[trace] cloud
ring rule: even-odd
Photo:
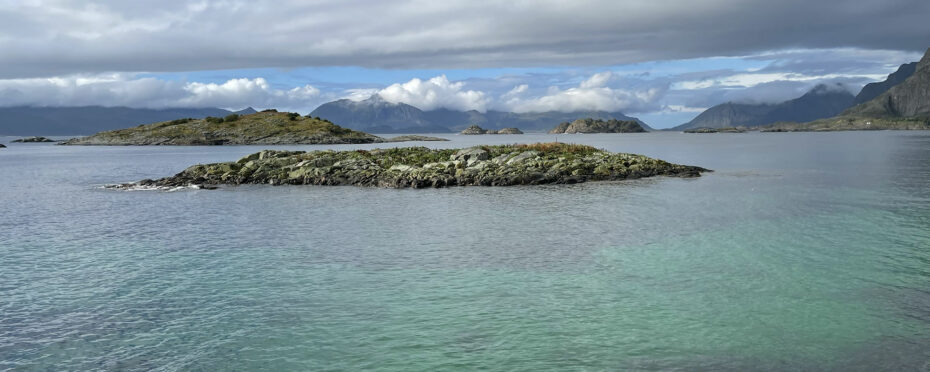
[[[482,2],[456,0],[425,2],[416,0],[368,1],[233,0],[95,1],[37,0],[4,2],[0,10],[0,78],[40,77],[116,71],[186,71],[246,68],[312,66],[355,66],[398,69],[539,66],[592,66],[716,56],[735,56],[791,48],[847,48],[924,51],[930,38],[930,28],[924,27],[930,4],[923,0],[891,0],[872,2],[786,0],[782,1],[728,0],[688,1],[611,0]]]
[[[312,108],[325,98],[318,88],[308,85],[286,89],[275,89],[263,78],[249,79],[245,78],[233,79],[220,83],[186,82],[164,80],[148,77],[139,77],[129,74],[103,74],[99,75],[79,75],[49,78],[8,79],[0,80],[0,95],[5,98],[0,102],[4,106],[81,106],[88,105],[121,106],[152,108],[177,107],[205,107],[242,108],[247,106],[289,108]]]
[[[267,107],[286,107],[305,106],[320,96],[320,90],[309,85],[285,90],[271,88],[267,81],[262,78],[249,79],[242,78],[229,80],[222,84],[193,82],[185,84],[183,89],[187,94],[178,100],[181,106],[188,107],[240,107],[252,105]]]
[[[613,88],[607,85],[616,77],[610,72],[600,72],[594,74],[582,81],[575,87],[564,89],[554,86],[549,87],[544,95],[525,97],[528,90],[528,85],[520,85],[502,96],[500,105],[502,109],[517,112],[533,112],[556,111],[568,112],[577,111],[593,111],[597,110],[610,111],[638,112],[655,108],[655,103],[665,94],[666,86],[653,86],[635,90],[619,88]]]
[[[390,102],[401,102],[409,104],[424,110],[431,110],[439,108],[445,108],[461,110],[472,110],[485,111],[488,101],[485,92],[464,89],[465,82],[450,82],[444,74],[427,80],[415,78],[407,82],[393,84],[377,92],[381,97]]]

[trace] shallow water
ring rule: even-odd
[[[646,134],[560,135],[557,139],[717,170],[698,179],[656,178],[632,181],[527,187],[406,190],[300,186],[250,186],[170,192],[102,190],[101,185],[171,175],[197,162],[229,161],[262,149],[372,148],[378,145],[328,146],[135,147],[68,147],[45,144],[8,144],[0,153],[0,370],[441,370],[464,369],[513,370],[930,370],[930,135],[919,132],[850,132],[846,133]],[[552,141],[556,136],[531,134],[519,136],[448,136],[452,142],[403,144],[455,148],[474,144]]]

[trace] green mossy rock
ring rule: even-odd
[[[640,155],[608,152],[588,146],[556,143],[521,145],[480,146],[464,149],[446,149],[438,150],[419,147],[346,151],[315,151],[311,152],[267,150],[244,157],[238,161],[192,166],[172,177],[114,186],[118,188],[145,187],[174,187],[193,186],[208,187],[224,184],[354,185],[371,187],[414,188],[460,186],[497,186],[575,183],[588,181],[621,180],[655,176],[696,177],[709,170],[699,167],[674,164]]]

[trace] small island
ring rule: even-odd
[[[17,143],[43,143],[56,142],[58,141],[54,140],[44,137],[38,136],[34,136],[36,137],[32,137],[17,139],[12,141],[12,142]]]
[[[498,130],[488,130],[476,125],[472,125],[460,132],[460,134],[467,135],[497,134],[524,134],[520,129],[516,128],[505,128]]]
[[[682,132],[687,133],[696,133],[700,134],[715,133],[742,133],[746,132],[746,127],[729,127],[717,128],[701,127],[685,130]]]
[[[857,131],[880,130],[930,130],[930,118],[924,117],[858,117],[848,116],[817,120],[807,123],[802,123],[782,122],[759,128],[761,132],[815,132],[838,131]]]
[[[7,147],[3,144],[0,144],[0,148],[5,148]]]
[[[66,140],[61,145],[248,145],[253,144],[272,145],[295,144],[356,144],[413,141],[449,141],[443,138],[420,136],[403,136],[392,138],[384,138],[370,134],[341,127],[323,118],[303,116],[295,113],[266,110],[261,112],[244,115],[232,114],[222,118],[208,117],[201,119],[181,119],[98,133],[91,136]]]
[[[610,152],[583,145],[556,143],[539,143],[495,146],[480,146],[462,149],[431,149],[420,147],[343,151],[281,151],[267,150],[249,155],[237,161],[192,166],[174,176],[155,180],[148,179],[133,183],[107,186],[118,189],[154,189],[183,187],[214,188],[219,185],[263,184],[270,185],[347,185],[395,188],[435,188],[453,186],[500,186],[554,184],[570,184],[591,181],[623,180],[657,176],[686,177],[698,177],[709,170],[699,167],[674,164],[640,155]]]
[[[628,120],[619,120],[613,119],[607,120],[586,118],[584,119],[578,119],[572,122],[565,122],[558,125],[547,133],[552,134],[596,133],[642,133],[647,131],[637,122]]]

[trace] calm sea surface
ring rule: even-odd
[[[588,144],[618,152],[632,152],[717,170],[698,179],[657,178],[634,181],[551,186],[409,190],[300,186],[249,186],[172,192],[103,190],[100,185],[171,175],[195,163],[229,161],[265,148],[310,150],[368,148],[377,146],[85,147],[8,143],[0,152],[0,370],[429,370],[899,370],[930,371],[930,132],[848,132],[844,133],[644,134],[560,135],[558,141]],[[424,144],[435,147],[464,147],[476,144],[552,141],[554,135],[530,134],[519,136],[448,136],[453,142]]]

